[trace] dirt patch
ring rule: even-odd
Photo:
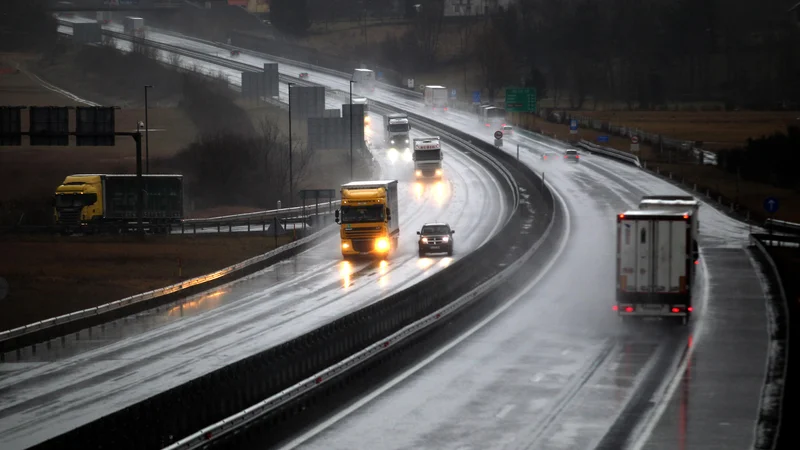
[[[0,237],[0,245],[3,249],[0,259],[0,274],[10,285],[8,297],[0,302],[3,312],[0,316],[0,329],[4,330],[63,314],[95,306],[215,271],[274,249],[276,240],[271,236],[249,234],[245,235],[210,234],[193,236],[151,236],[143,240],[133,237],[78,237],[10,236]],[[290,241],[291,237],[285,236],[278,239],[280,246]]]

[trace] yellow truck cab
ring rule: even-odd
[[[345,184],[341,186],[341,208],[335,212],[336,221],[340,226],[341,249],[343,257],[362,255],[385,256],[394,251],[398,245],[399,234],[398,181],[393,179],[386,181],[358,181]]]
[[[103,205],[101,175],[89,174],[85,175],[73,175],[67,176],[62,184],[57,187],[53,201],[55,221],[60,225],[77,227],[102,217],[103,212],[102,203]]]

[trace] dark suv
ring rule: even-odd
[[[447,253],[448,257],[453,255],[453,235],[455,231],[451,229],[449,225],[445,223],[427,223],[422,226],[421,231],[416,232],[420,237],[418,242],[419,248],[419,256],[422,257],[429,253]]]

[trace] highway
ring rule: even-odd
[[[474,158],[444,145],[444,182],[425,184],[414,182],[411,161],[389,157],[385,151],[374,151],[381,178],[399,179],[401,238],[399,251],[386,262],[342,262],[336,234],[323,240],[309,250],[244,279],[188,299],[172,307],[149,311],[108,326],[68,337],[64,346],[57,342],[51,347],[38,346],[35,355],[29,347],[19,354],[6,354],[6,363],[0,364],[0,439],[4,449],[24,448],[170,388],[297,336],[434,274],[487,240],[498,230],[507,214],[507,203],[498,181]],[[454,257],[418,258],[415,233],[425,221],[447,220],[457,231]],[[383,136],[376,132],[373,137],[379,141]],[[372,123],[382,123],[377,115]]]
[[[329,419],[313,426],[285,447],[320,448],[588,448],[600,443],[636,389],[659,380],[657,401],[666,406],[651,418],[647,432],[637,437],[638,445],[650,448],[699,448],[720,432],[696,418],[701,415],[716,423],[728,423],[727,429],[743,448],[750,446],[767,353],[764,296],[757,271],[744,248],[749,228],[706,204],[701,207],[701,281],[694,291],[700,304],[690,327],[673,329],[658,326],[622,328],[610,310],[614,293],[614,214],[635,205],[641,195],[683,193],[680,189],[641,170],[594,155],[583,155],[579,164],[570,166],[560,160],[541,160],[541,152],[563,150],[563,144],[545,138],[518,136],[507,141],[523,145],[522,161],[545,176],[565,201],[570,211],[569,239],[558,264],[539,282],[520,291],[503,314],[464,335],[404,374]],[[476,117],[453,110],[439,119],[488,141],[492,131],[478,126]],[[279,71],[292,76],[308,71],[311,81],[346,91],[348,80],[280,63]],[[380,90],[373,98],[418,113],[425,112],[419,101]],[[149,39],[225,55],[218,49],[150,30]],[[661,360],[675,361],[675,366],[654,375],[650,370]],[[685,378],[687,361],[693,366],[714,368]],[[660,386],[683,377],[682,390]],[[269,59],[247,56],[257,68]],[[742,324],[748,325],[745,337],[734,339]],[[686,395],[699,396],[701,401],[687,402]],[[722,395],[708,398],[709,389]],[[743,372],[736,361],[750,368]],[[302,278],[294,286],[307,286]],[[691,360],[680,359],[686,351]],[[510,144],[505,151],[516,152]],[[244,53],[237,61],[246,62]]]

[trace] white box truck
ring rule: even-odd
[[[415,175],[416,179],[427,178],[441,178],[443,175],[442,161],[443,157],[441,149],[441,141],[439,137],[426,137],[422,138],[413,139],[414,148],[412,157],[414,164]]]
[[[679,321],[685,325],[693,312],[692,301],[693,271],[695,266],[691,221],[694,213],[689,209],[683,211],[655,210],[632,210],[617,215],[617,284],[616,301],[613,308],[623,320],[632,317],[660,317]]]
[[[137,37],[144,38],[144,18],[128,16],[123,19],[123,29],[124,33],[128,35]]]
[[[409,120],[408,115],[404,113],[396,113],[384,115],[384,142],[387,148],[404,149],[410,149],[410,132],[411,126]]]
[[[425,86],[424,91],[424,103],[426,107],[430,108],[434,111],[448,111],[448,96],[447,87],[432,85],[430,86]]]
[[[372,70],[359,68],[354,70],[352,81],[354,81],[353,92],[363,95],[374,93],[376,82],[375,74]]]

